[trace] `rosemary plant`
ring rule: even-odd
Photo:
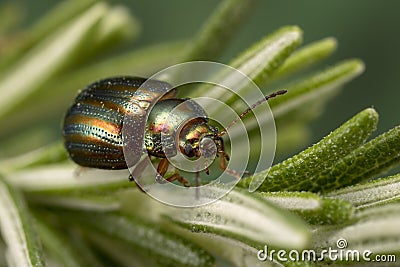
[[[138,36],[139,28],[137,21],[126,8],[92,0],[72,0],[63,2],[18,36],[5,33],[17,20],[19,10],[7,5],[1,7],[4,13],[13,12],[14,16],[2,16],[0,23],[0,113],[1,130],[0,173],[0,266],[262,266],[312,266],[343,264],[322,255],[327,247],[338,249],[338,240],[347,241],[344,250],[372,251],[374,255],[400,256],[400,178],[399,174],[387,177],[382,173],[400,163],[400,128],[396,127],[368,141],[378,122],[378,114],[372,107],[362,110],[317,143],[296,155],[241,180],[235,189],[218,201],[202,207],[188,209],[170,207],[155,201],[128,182],[128,171],[88,170],[76,175],[77,166],[68,159],[61,140],[49,144],[47,140],[49,128],[59,128],[59,121],[52,122],[55,114],[59,120],[79,88],[97,79],[124,74],[148,76],[169,65],[192,60],[206,60],[217,61],[241,23],[254,6],[253,0],[224,0],[194,37],[188,41],[160,44],[106,57],[97,62],[92,59],[112,49],[115,44],[130,41]],[[301,46],[302,30],[296,26],[285,26],[269,34],[232,60],[225,63],[243,72],[266,93],[275,89],[276,84],[288,90],[287,94],[269,102],[278,127],[278,146],[288,150],[306,142],[306,133],[310,122],[322,109],[325,103],[339,92],[345,84],[364,72],[363,62],[358,59],[348,59],[296,80],[290,79],[292,75],[320,62],[336,51],[336,40],[330,37]],[[267,244],[270,250],[294,251],[313,250],[321,260],[296,259],[260,261],[259,256]],[[249,192],[248,187],[254,177],[264,181],[255,192]],[[204,94],[222,100],[218,92],[193,90],[191,96]],[[241,107],[238,99],[226,97],[225,102],[234,107]],[[374,264],[362,259],[345,264]],[[251,116],[244,119],[252,133]],[[11,133],[19,133],[11,139]]]

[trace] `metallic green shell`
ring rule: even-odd
[[[165,99],[167,100],[162,100],[156,103],[150,113],[146,127],[145,137],[144,139],[145,147],[149,154],[158,157],[164,157],[167,155],[172,156],[176,154],[177,149],[176,145],[179,144],[179,136],[176,136],[179,130],[188,125],[201,123],[202,124],[207,122],[207,115],[203,108],[193,101],[188,99]],[[164,138],[164,150],[163,147],[162,138]],[[186,138],[186,136],[182,136],[182,138]]]

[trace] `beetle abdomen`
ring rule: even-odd
[[[164,82],[153,80],[148,80],[144,89],[137,93],[137,89],[147,80],[143,78],[131,77],[117,77],[99,81],[92,84],[80,92],[73,104],[66,114],[63,129],[63,134],[65,142],[65,146],[73,161],[82,166],[106,169],[122,169],[127,168],[123,151],[122,128],[124,117],[128,112],[133,117],[141,116],[147,112],[147,108],[153,100],[166,92],[170,89],[170,85]],[[173,96],[173,92],[164,96],[164,98]]]
[[[70,109],[66,116],[63,134],[65,139],[65,145],[72,159],[79,164],[83,166],[107,169],[122,169],[127,167],[123,156],[121,130],[123,117],[124,115],[111,109],[80,103],[76,103]]]

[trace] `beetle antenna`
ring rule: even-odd
[[[223,131],[219,132],[218,136],[222,136],[226,134],[227,133],[227,129],[231,128],[234,125],[252,110],[261,104],[268,100],[277,96],[285,94],[288,91],[286,90],[279,90],[281,91],[274,92],[270,94],[259,100],[249,107],[238,116],[240,117],[237,118],[228,125]]]

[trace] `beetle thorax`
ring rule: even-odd
[[[200,140],[204,136],[214,135],[219,132],[215,127],[209,126],[206,112],[195,102],[187,99],[167,99],[159,101],[155,104],[150,113],[147,122],[144,141],[145,148],[149,154],[158,157],[165,157],[167,153],[170,157],[175,155],[178,149],[185,155],[188,156],[188,153],[184,153],[188,142],[198,149]],[[192,151],[196,152],[197,150]]]

